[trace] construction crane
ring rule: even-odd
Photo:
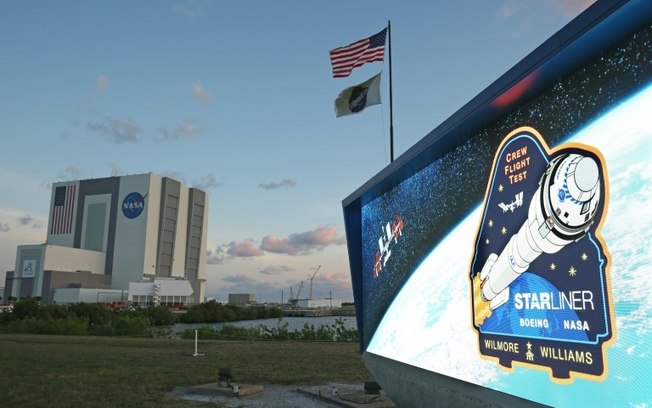
[[[312,295],[313,281],[315,277],[321,266],[322,265],[319,265],[311,277],[309,277],[310,283],[309,296],[309,300],[312,300]]]
[[[296,299],[299,300],[300,298],[300,293],[304,283],[304,281],[301,281],[299,285],[299,287],[297,291],[297,294]]]
[[[292,286],[290,286],[290,290],[291,296],[288,300],[288,303],[292,304],[296,304],[298,302],[302,287],[303,287],[304,282],[302,280],[298,286],[298,289],[295,297],[295,294]]]

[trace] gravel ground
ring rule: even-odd
[[[219,403],[229,408],[335,408],[363,406],[350,401],[365,399],[363,384],[355,383],[331,383],[319,386],[303,386],[297,385],[287,386],[271,384],[264,385],[264,392],[244,397],[233,397],[218,395],[202,395],[195,393],[189,388],[179,388],[172,393],[172,397],[190,400]],[[370,407],[393,407],[392,403],[385,397],[384,401],[373,404],[365,403],[364,406]],[[332,401],[319,396],[320,391],[322,396],[331,396],[335,386],[341,396],[332,397]]]

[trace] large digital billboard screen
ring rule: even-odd
[[[616,32],[598,28],[583,37],[596,48],[581,55],[587,44],[575,39],[544,64],[540,64],[483,107],[482,120],[461,127],[460,132],[442,135],[412,161],[404,162],[392,182],[381,183],[344,203],[350,252],[359,250],[359,257],[350,254],[363,351],[432,372],[547,405],[564,407],[587,406],[620,406],[643,407],[652,405],[652,279],[652,119],[652,24],[649,5],[633,1],[600,23],[605,27],[615,21],[631,30],[616,39],[604,39]],[[625,20],[626,11],[640,20]]]

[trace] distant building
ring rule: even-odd
[[[297,307],[301,308],[314,309],[338,309],[342,307],[342,299],[299,299],[297,302]]]
[[[127,297],[127,291],[111,289],[85,288],[60,288],[52,290],[54,291],[51,303],[60,304],[96,303],[103,303],[107,304],[112,303],[126,303]]]
[[[129,283],[128,300],[135,305],[146,305],[150,304],[175,306],[188,304],[192,297],[193,291],[188,281],[170,278],[156,278],[152,281],[134,282]]]
[[[11,301],[10,296],[11,298],[11,293],[8,289],[6,283],[5,285],[0,292],[1,297],[2,295],[2,300],[0,303],[5,304],[9,303]],[[5,282],[7,277],[11,272],[13,275],[13,271],[6,271],[5,278]]]
[[[241,306],[249,305],[257,302],[254,294],[249,293],[247,294],[228,294],[228,304],[232,305]]]
[[[176,180],[147,173],[134,175],[53,183],[46,244],[37,245],[18,246],[14,272],[7,272],[5,283],[5,296],[18,298],[26,296],[39,297],[46,303],[52,303],[55,289],[72,288],[84,288],[128,290],[130,283],[159,278],[172,278],[188,281],[192,291],[187,303],[200,303],[205,297],[205,253],[207,226],[208,197],[204,191],[186,187]]]

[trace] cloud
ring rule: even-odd
[[[174,129],[171,130],[164,127],[160,128],[160,132],[161,132],[163,136],[160,140],[167,141],[175,141],[181,139],[193,139],[197,133],[198,133],[205,129],[200,125],[196,123],[190,121],[186,121]]]
[[[190,20],[196,20],[201,18],[205,18],[208,14],[208,6],[212,4],[212,2],[208,0],[190,0],[182,3],[184,5],[178,5],[173,7],[174,12]]]
[[[96,82],[97,89],[101,91],[105,91],[108,87],[109,81],[106,75],[102,74],[100,74],[97,79]]]
[[[551,10],[566,17],[575,17],[591,5],[596,0],[548,0],[544,1],[536,0],[525,1],[521,0],[506,0],[500,7],[498,14],[499,18],[503,20],[507,20],[518,17],[519,19],[532,12],[536,12],[537,6],[542,6],[546,9]]]
[[[77,104],[76,109],[79,113],[83,111],[88,112],[97,113],[97,108],[93,108],[93,101],[97,95],[107,90],[109,85],[108,77],[101,72],[97,77],[93,85],[88,85],[86,90]],[[76,119],[71,124],[71,129],[64,129],[62,136],[69,139],[77,126]]]
[[[212,265],[218,265],[223,264],[226,257],[227,256],[224,250],[218,246],[215,250],[210,250],[209,248],[206,252],[206,263]]]
[[[503,0],[496,13],[497,18],[502,24],[509,23],[504,26],[509,29],[512,38],[516,39],[521,38],[531,31],[534,26],[543,18],[555,22],[565,22],[571,18],[575,17],[594,2],[594,0]]]
[[[137,143],[141,141],[141,137],[143,130],[133,122],[107,117],[103,123],[89,123],[87,126],[88,130],[99,134],[106,137],[111,141],[118,144],[127,143]]]
[[[213,98],[212,94],[205,90],[202,86],[200,82],[196,82],[192,84],[192,90],[194,98],[198,101],[204,103],[211,103],[213,99]]]
[[[23,226],[27,226],[37,224],[41,224],[42,220],[35,217],[31,214],[26,214],[16,217],[16,219],[19,223],[19,224]]]
[[[30,223],[33,228],[40,228],[42,227],[42,223],[30,214],[24,214],[26,215],[17,218],[18,222],[22,225],[25,226],[30,225]]]
[[[204,191],[211,188],[217,188],[223,186],[223,183],[217,180],[215,176],[211,172],[209,174],[202,176],[197,180],[193,184],[193,186]]]
[[[221,280],[223,281],[236,284],[252,284],[256,282],[255,280],[245,275],[239,274],[241,275],[232,275],[226,276]]]
[[[32,221],[34,220],[33,216],[29,214],[25,214],[25,215],[18,218],[18,222],[19,221],[21,225],[27,225]]]
[[[207,264],[223,264],[227,259],[242,258],[252,258],[262,256],[265,254],[255,243],[253,239],[249,238],[239,243],[233,241],[227,244],[217,245],[215,250],[207,250]]]
[[[517,14],[520,8],[519,3],[512,1],[508,1],[503,3],[498,12],[498,16],[503,20],[507,20],[511,18],[516,14]]]
[[[344,238],[337,238],[337,229],[334,227],[321,226],[312,231],[308,231],[301,233],[290,235],[289,242],[294,245],[324,247],[335,244],[336,245],[340,245],[345,243]]]
[[[84,170],[78,167],[74,166],[68,166],[59,173],[58,178],[59,181],[78,180],[84,177]],[[46,187],[51,188],[51,184]]]
[[[292,179],[284,179],[279,182],[260,183],[259,188],[266,190],[272,190],[280,188],[291,188],[296,186],[297,184],[296,180]]]
[[[234,257],[242,257],[247,258],[261,256],[265,254],[259,247],[255,245],[253,239],[245,239],[243,242],[239,243],[232,242],[228,244],[226,252],[229,256]]]
[[[9,225],[9,224],[1,222],[0,223],[0,232],[9,232],[11,229]]]
[[[323,226],[315,229],[315,230],[292,234],[287,238],[280,238],[273,235],[265,236],[262,241],[261,249],[268,252],[295,255],[307,255],[316,250],[320,251],[331,245],[341,245],[345,243],[344,237],[337,238],[337,228]]]
[[[287,254],[296,255],[301,251],[297,248],[290,244],[288,239],[282,239],[272,235],[267,236],[263,237],[261,247],[263,250],[275,253],[283,253]]]
[[[263,238],[261,245],[257,246],[254,240],[250,238],[244,240],[238,243],[233,241],[227,244],[219,246],[215,251],[207,250],[207,262],[210,264],[221,264],[228,258],[250,258],[264,256],[267,252],[279,254],[298,255],[308,255],[316,251],[320,251],[331,245],[341,245],[345,243],[345,238],[341,237],[337,237],[337,229],[333,227],[318,227],[315,230],[292,234],[287,238],[282,238],[272,235],[268,235]],[[259,270],[261,274],[273,275],[295,270],[286,266],[270,266]]]
[[[285,265],[277,266],[271,265],[260,269],[258,273],[266,275],[275,276],[280,275],[286,272],[292,272],[296,271],[296,269]]]
[[[574,17],[583,11],[596,1],[594,0],[550,0],[551,5],[561,11],[564,15]]]

